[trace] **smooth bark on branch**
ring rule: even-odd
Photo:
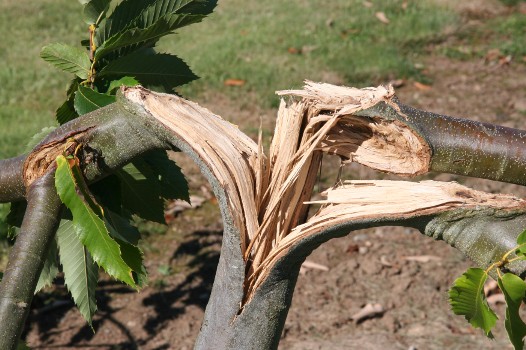
[[[27,198],[28,204],[25,216],[18,237],[9,255],[9,261],[0,285],[0,349],[12,350],[17,348],[20,335],[29,311],[37,282],[44,263],[48,248],[58,226],[61,203],[56,192],[54,181],[54,171],[51,170],[32,184],[28,189]]]
[[[25,189],[23,179],[23,167],[25,159],[25,156],[19,156],[19,157],[2,160],[0,160],[0,203],[22,200],[25,196]]]

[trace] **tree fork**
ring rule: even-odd
[[[183,151],[196,161],[211,184],[219,202],[225,228],[221,255],[212,292],[196,347],[256,349],[277,347],[301,264],[310,252],[325,241],[348,234],[350,230],[387,225],[411,226],[436,239],[442,239],[464,252],[482,266],[487,266],[499,254],[512,248],[518,235],[526,225],[526,205],[523,200],[509,196],[488,194],[454,184],[434,182],[372,181],[344,183],[326,191],[327,200],[309,202],[320,152],[335,154],[382,171],[409,176],[439,169],[486,178],[496,178],[474,165],[481,153],[490,152],[489,159],[505,159],[510,149],[519,154],[524,132],[457,120],[438,115],[416,116],[425,113],[402,106],[394,99],[394,90],[383,88],[363,90],[309,83],[304,91],[285,92],[303,97],[302,101],[281,107],[277,130],[269,158],[263,154],[262,148],[231,124],[196,104],[172,95],[157,94],[141,88],[125,88],[117,95],[117,102],[63,125],[53,132],[26,157],[0,163],[0,201],[24,200],[24,183],[29,201],[32,189],[49,176],[42,169],[53,170],[54,159],[71,137],[99,154],[98,160],[82,164],[87,181],[96,181],[150,150],[176,148]],[[524,161],[500,162],[499,180],[522,183],[513,177],[524,172]],[[451,132],[447,123],[466,123],[471,126],[458,134],[460,153],[455,153],[456,143],[444,141],[440,134]],[[0,288],[15,288],[28,281],[6,278]],[[492,147],[466,142],[476,138],[480,135],[497,146]],[[309,218],[304,218],[307,205],[320,205],[318,212]],[[521,275],[526,269],[521,261],[509,268]],[[37,281],[27,287],[29,304]],[[22,268],[30,268],[29,258],[17,261]],[[0,317],[0,329],[6,329],[9,320]],[[6,190],[5,184],[16,185],[13,193]],[[45,249],[38,252],[41,261],[46,255]],[[278,158],[282,152],[288,152],[287,157]]]
[[[327,199],[327,211],[322,210],[304,224],[293,228],[268,256],[260,267],[262,272],[249,298],[243,293],[242,280],[246,284],[250,276],[245,275],[247,261],[242,258],[242,247],[248,247],[242,239],[256,239],[243,224],[245,220],[242,204],[235,202],[257,197],[256,177],[261,162],[252,159],[259,156],[257,145],[248,143],[243,150],[236,153],[227,151],[239,140],[244,140],[238,129],[192,103],[169,95],[153,94],[141,89],[128,89],[123,95],[141,106],[169,130],[175,144],[194,159],[212,184],[220,204],[225,226],[224,241],[214,285],[196,345],[196,349],[207,349],[211,343],[218,349],[238,348],[243,349],[276,348],[283,328],[301,263],[320,244],[332,238],[344,236],[352,230],[385,225],[401,225],[419,228],[422,232],[452,244],[483,266],[489,265],[494,257],[512,248],[518,235],[526,224],[526,202],[510,196],[497,196],[472,190],[460,185],[433,182],[433,185],[403,182],[408,187],[399,191],[406,196],[395,197],[387,206],[378,205],[390,197],[385,192],[394,190],[374,181],[367,181],[366,187],[355,185],[359,188],[373,187],[379,189],[375,196],[370,193],[354,198],[347,197],[343,203]],[[192,124],[199,125],[206,119],[206,127],[216,126],[212,131],[191,135]],[[312,151],[324,150],[339,154],[333,141],[326,150],[323,144],[327,139],[320,138],[321,146],[315,143]],[[332,207],[347,206],[339,213],[341,219],[328,224]],[[240,173],[251,179],[253,187],[238,183]],[[214,134],[227,132],[232,135],[225,140],[215,141]],[[511,269],[520,274],[526,270],[524,263],[517,263]],[[493,250],[481,244],[472,244],[478,238],[484,238],[484,242],[494,244]],[[337,190],[357,194],[350,184],[345,184]],[[356,214],[351,208],[367,206],[366,212]],[[244,171],[229,170],[228,164],[238,164]],[[439,202],[429,205],[429,190]],[[298,149],[305,149],[310,142],[297,142]],[[412,204],[411,211],[405,212],[395,207],[407,209],[407,204]],[[426,187],[431,187],[423,196],[418,194]],[[313,110],[320,115],[323,109],[315,106]],[[300,163],[305,168],[312,170],[308,162]],[[484,230],[489,225],[495,229],[494,233]],[[375,136],[375,132],[365,132],[358,136],[368,135]],[[306,114],[301,109],[296,112],[301,118]],[[295,139],[294,135],[287,134],[286,138]],[[357,148],[363,145],[365,140],[360,141]],[[433,145],[421,149],[431,150]],[[291,158],[301,158],[297,153]],[[322,120],[329,123],[328,117]]]

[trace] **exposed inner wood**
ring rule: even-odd
[[[379,118],[369,118],[347,115],[340,119],[336,125],[332,128],[320,145],[321,150],[330,154],[336,154],[361,164],[380,171],[405,176],[412,176],[428,173],[431,156],[430,149],[424,140],[408,127],[397,121],[386,121]]]
[[[173,132],[176,137],[187,142],[188,144],[219,181],[227,196],[228,204],[235,227],[240,231],[243,253],[252,238],[259,228],[256,198],[262,198],[263,183],[259,174],[263,174],[268,162],[256,143],[243,133],[234,125],[196,104],[173,95],[153,93],[143,88],[124,89],[125,96],[130,100],[141,105],[160,122]]]
[[[304,90],[279,92],[280,95],[292,95],[302,99],[288,104],[281,102],[268,158],[264,155],[260,140],[258,145],[233,125],[196,104],[172,95],[156,94],[141,88],[127,88],[122,91],[127,98],[141,105],[176,136],[187,143],[219,181],[226,193],[230,213],[241,236],[241,248],[247,265],[245,284],[245,303],[249,300],[275,263],[295,243],[328,227],[366,218],[390,216],[396,218],[435,213],[460,207],[492,206],[502,208],[512,208],[526,206],[522,200],[508,196],[498,196],[475,191],[453,183],[427,182],[355,181],[327,191],[325,200],[315,203],[323,206],[311,219],[306,217],[322,153],[331,153],[385,172],[411,176],[428,172],[431,155],[430,147],[417,133],[401,122],[388,121],[378,117],[373,118],[357,117],[356,113],[382,102],[390,103],[395,93],[391,87],[359,89],[307,82]]]
[[[24,164],[24,183],[27,188],[37,179],[43,176],[51,166],[54,166],[55,159],[60,155],[66,152],[72,154],[77,146],[82,143],[85,136],[90,127],[80,130],[76,130],[65,136],[57,140],[53,140],[40,145],[32,152],[28,155]]]
[[[296,226],[280,243],[260,266],[261,272],[259,276],[260,281],[255,288],[265,279],[266,275],[277,260],[285,254],[291,246],[301,239],[321,232],[332,226],[368,219],[391,218],[395,220],[418,216],[437,214],[457,208],[469,209],[494,208],[509,210],[526,209],[526,201],[510,195],[494,194],[474,190],[454,182],[425,181],[419,182],[379,180],[354,180],[344,182],[343,185],[330,189],[323,194],[326,199],[308,202],[312,204],[322,204],[321,208],[303,224]]]

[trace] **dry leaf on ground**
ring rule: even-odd
[[[408,256],[404,257],[404,260],[409,261],[413,261],[423,263],[427,263],[431,261],[438,261],[442,260],[440,257],[431,255],[421,255],[419,256]]]
[[[390,21],[387,17],[384,12],[376,12],[375,15],[376,18],[381,22],[385,24],[389,24],[390,22]]]
[[[419,82],[414,82],[413,84],[416,89],[426,91],[431,89],[432,87],[429,85],[424,84]]]
[[[368,303],[359,311],[352,316],[351,315],[351,320],[352,320],[356,323],[358,323],[366,319],[381,316],[383,315],[385,311],[384,307],[380,304],[377,303],[375,304]]]
[[[227,79],[224,81],[224,85],[227,86],[243,86],[246,82],[245,80],[239,79]]]

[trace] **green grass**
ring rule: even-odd
[[[489,50],[498,49],[503,56],[512,56],[513,61],[525,63],[526,51],[526,16],[518,11],[508,16],[495,18],[475,26],[470,26],[456,34],[456,39],[453,43],[446,46],[441,49],[442,53],[451,58],[463,60],[470,60],[485,57]]]
[[[180,54],[203,79],[183,89],[184,94],[191,96],[210,89],[225,92],[231,98],[257,96],[252,102],[268,107],[278,102],[274,95],[275,90],[300,87],[304,79],[341,83],[359,86],[375,84],[396,78],[420,78],[420,72],[414,67],[426,43],[440,38],[446,30],[458,24],[459,19],[453,12],[435,5],[430,1],[414,1],[404,10],[399,1],[377,2],[370,8],[365,7],[362,0],[335,0],[331,1],[309,0],[271,1],[261,2],[241,0],[233,0],[221,2],[215,14],[201,24],[183,29],[177,37],[165,41],[164,48]],[[247,82],[241,87],[223,87],[225,79],[240,79]],[[375,12],[383,11],[391,22],[387,25],[376,19]]]
[[[442,37],[445,30],[460,23],[458,17],[451,11],[433,4],[431,0],[410,1],[407,9],[402,9],[402,1],[375,1],[372,8],[365,7],[362,0],[308,0],[272,1],[220,0],[216,12],[202,23],[190,26],[163,41],[162,48],[183,57],[203,79],[182,89],[182,93],[193,99],[204,93],[220,93],[241,103],[255,103],[263,107],[276,105],[275,90],[299,87],[304,79],[349,84],[357,86],[374,84],[394,78],[421,78],[415,63],[419,62],[426,44]],[[23,150],[29,137],[46,126],[54,124],[54,111],[63,102],[65,88],[70,76],[55,69],[38,58],[41,47],[52,42],[63,42],[73,45],[86,38],[87,31],[80,15],[81,6],[73,0],[3,0],[0,4],[0,28],[2,35],[0,42],[0,104],[0,158],[15,156]],[[241,79],[247,82],[242,87],[227,87],[223,85],[226,79]],[[387,25],[380,22],[374,15],[382,10],[390,21]]]
[[[37,2],[22,0],[1,0],[0,5],[0,29],[2,36],[0,43],[0,118],[0,158],[12,157],[19,154],[25,148],[28,138],[46,126],[54,125],[54,112],[64,98],[64,92],[69,75],[58,71],[39,58],[40,48],[46,44],[55,41],[61,41],[77,45],[78,39],[85,29],[79,18],[80,5],[75,1],[42,0]]]

